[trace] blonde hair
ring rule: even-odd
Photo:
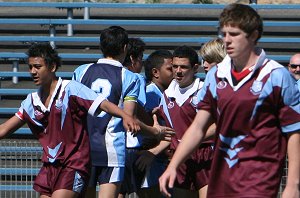
[[[200,50],[200,56],[201,56],[203,60],[207,61],[209,63],[219,63],[223,60],[226,55],[226,50],[222,39],[220,38],[215,38],[217,39],[213,39],[203,44]]]

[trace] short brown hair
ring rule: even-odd
[[[224,8],[224,9],[220,15],[219,22],[219,27],[221,28],[225,26],[225,25],[229,25],[238,27],[242,30],[249,35],[252,34],[256,29],[258,32],[258,37],[256,41],[256,42],[260,39],[263,32],[263,22],[259,14],[251,7],[247,5],[233,3],[235,4],[231,4]]]

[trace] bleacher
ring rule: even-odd
[[[57,74],[64,78],[71,78],[73,70],[81,64],[95,61],[102,56],[99,47],[99,34],[101,30],[112,25],[119,25],[127,29],[130,37],[141,37],[146,43],[145,59],[153,50],[160,49],[172,50],[177,46],[185,44],[193,47],[199,51],[201,44],[219,35],[218,28],[218,16],[225,4],[158,4],[92,3],[85,1],[80,3],[14,2],[0,2],[0,61],[1,65],[0,72],[0,95],[1,99],[0,106],[0,119],[2,123],[14,114],[27,94],[36,89],[31,81],[27,68],[25,51],[31,43],[40,41],[49,42],[57,49],[63,60],[63,65]],[[35,197],[39,196],[32,190],[32,181],[37,173],[41,164],[39,159],[42,151],[38,143],[31,134],[29,129],[25,126],[12,135],[0,141],[0,153],[1,158],[0,173],[1,177],[0,184],[0,197]],[[252,5],[259,12],[264,19],[264,34],[258,45],[266,50],[268,57],[286,65],[291,55],[298,52],[300,40],[300,5],[258,5]],[[286,182],[283,180],[281,189]]]

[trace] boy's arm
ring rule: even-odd
[[[153,126],[146,125],[146,124],[140,121],[139,122],[141,128],[141,132],[149,135],[154,135],[160,142],[160,140],[171,141],[171,137],[176,134],[175,133],[174,129],[173,129],[169,127],[159,125],[158,120],[157,122],[157,117],[154,113],[153,118]]]
[[[288,161],[288,172],[287,183],[284,191],[282,197],[285,198],[299,198],[300,194],[299,190],[300,170],[300,157],[299,153],[300,149],[300,132],[297,132],[289,134],[288,139],[287,149]]]
[[[139,152],[140,155],[136,161],[135,164],[139,170],[143,171],[151,166],[152,162],[156,155],[157,155],[166,149],[170,144],[170,142],[166,141],[160,141],[159,145],[158,145],[155,147],[148,150],[143,150]]]
[[[199,110],[194,120],[190,126],[185,133],[169,164],[168,167],[159,180],[161,193],[162,192],[165,196],[169,197],[171,196],[167,189],[169,188],[173,188],[174,183],[176,178],[176,171],[180,164],[184,162],[185,160],[193,150],[197,148],[197,147],[201,142],[204,138],[207,130],[208,128],[212,123],[212,118],[211,114],[207,111],[203,110]]]
[[[135,107],[131,104],[127,104],[126,106],[124,102],[124,111],[118,107],[118,106],[113,103],[112,103],[107,100],[103,100],[100,105],[99,107],[104,111],[116,117],[119,117],[123,119],[123,124],[126,130],[129,131],[136,133],[137,132],[140,130],[140,127],[137,120],[132,117],[133,113],[131,112],[135,110],[134,109]],[[134,102],[125,102],[128,103],[133,103],[135,106]],[[131,110],[129,110],[130,108]]]
[[[16,116],[11,117],[9,120],[8,120],[2,124],[0,126],[0,139],[1,139],[8,135],[12,133],[21,127],[26,123],[20,119]]]

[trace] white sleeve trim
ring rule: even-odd
[[[105,100],[106,100],[106,98],[102,96],[98,96],[94,101],[88,111],[89,114],[93,116],[97,116],[95,114],[97,109],[101,103]]]

